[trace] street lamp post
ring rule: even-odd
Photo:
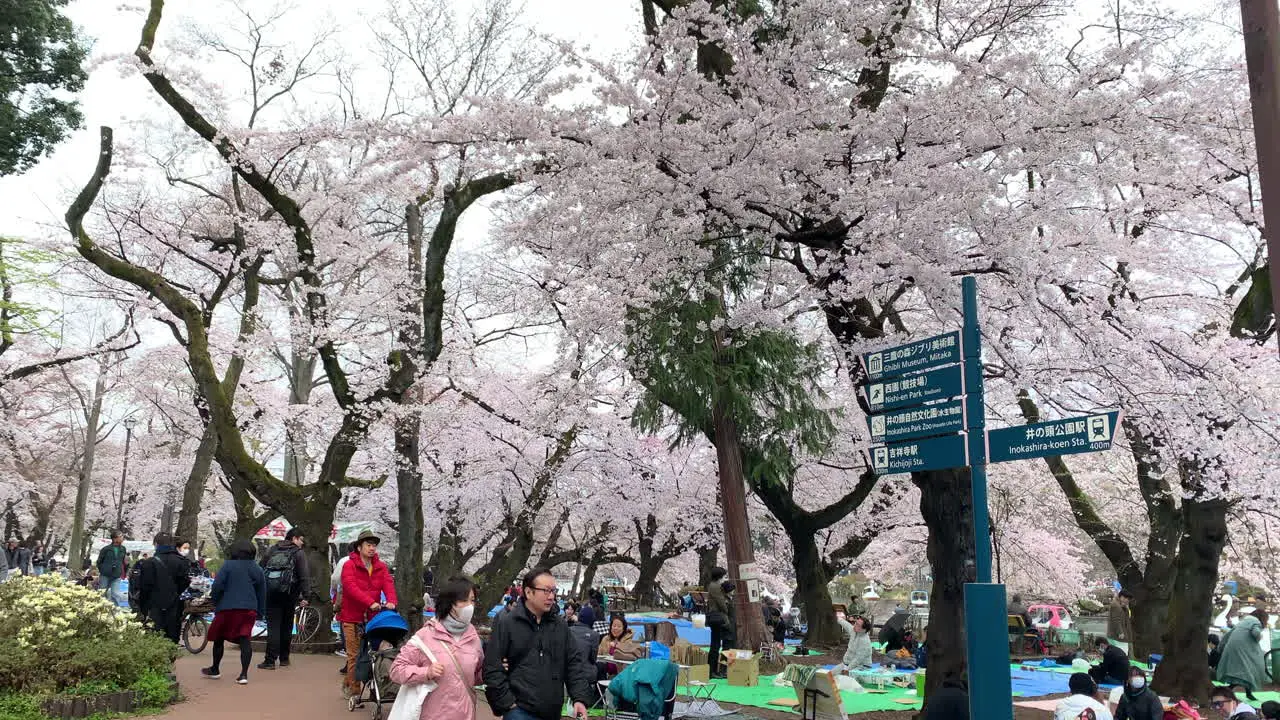
[[[131,446],[132,431],[137,426],[137,419],[128,416],[123,422],[126,432],[126,443],[121,476],[120,482],[116,522],[115,527],[118,531],[123,529],[123,517],[128,469],[129,458]]]

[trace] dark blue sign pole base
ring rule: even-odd
[[[976,583],[965,584],[965,609],[970,718],[986,720],[1013,720],[1011,677],[1009,658],[1007,611],[1004,585],[992,583],[992,570],[986,468],[985,405],[976,279],[972,275],[962,278],[962,300],[963,320],[962,337],[963,357],[968,406],[975,409],[967,414],[974,528]]]
[[[970,717],[976,720],[1013,720],[1013,715],[1006,596],[1004,584],[968,583],[964,587]]]

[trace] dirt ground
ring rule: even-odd
[[[234,681],[238,655],[231,653],[224,659],[223,676],[220,680],[209,680],[200,676],[199,669],[210,663],[210,650],[197,655],[184,655],[177,663],[175,669],[185,699],[158,717],[168,720],[241,720],[248,717],[264,720],[358,720],[372,716],[370,705],[354,713],[349,712],[341,695],[341,678],[337,671],[343,660],[333,655],[294,654],[291,668],[266,671],[251,668],[249,685],[239,686]],[[799,714],[756,708],[741,708],[742,715],[763,720],[798,720]],[[916,711],[874,712],[852,716],[858,720],[911,720]],[[1052,713],[1016,707],[1015,720],[1051,720]],[[478,708],[477,720],[496,720],[482,701]],[[808,664],[826,664],[830,658],[818,657],[793,659]],[[261,654],[255,654],[254,664],[261,661]],[[726,710],[735,707],[726,703]]]

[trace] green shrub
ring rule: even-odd
[[[41,709],[39,700],[33,696],[10,693],[0,692],[0,718],[7,720],[48,720]]]
[[[143,630],[141,626],[105,600],[101,594],[67,583],[57,576],[44,575],[39,577],[23,577],[0,585],[0,691],[48,694],[71,691],[91,695],[97,687],[105,691],[132,686],[149,673],[168,673],[178,649],[162,636]]]
[[[129,687],[139,693],[139,706],[143,708],[159,708],[168,704],[172,698],[172,689],[169,677],[167,673],[151,670],[146,672]]]

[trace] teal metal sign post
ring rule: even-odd
[[[975,548],[976,583],[965,583],[965,604],[966,654],[969,681],[970,717],[994,720],[1013,720],[1013,715],[1006,593],[1004,585],[992,583],[992,569],[986,468],[987,460],[985,436],[985,401],[976,279],[972,275],[962,278],[962,295],[964,356],[963,363],[967,399],[973,410],[967,419]]]
[[[976,278],[968,275],[962,279],[962,329],[861,356],[867,384],[863,389],[870,411],[867,419],[872,443],[870,464],[876,474],[905,473],[966,467],[970,468],[975,548],[976,582],[965,584],[966,655],[969,675],[970,718],[986,720],[1013,720],[1006,593],[1004,585],[993,583],[986,465],[992,463],[1110,449],[1122,415],[1116,411],[987,431],[985,427],[985,403]]]

